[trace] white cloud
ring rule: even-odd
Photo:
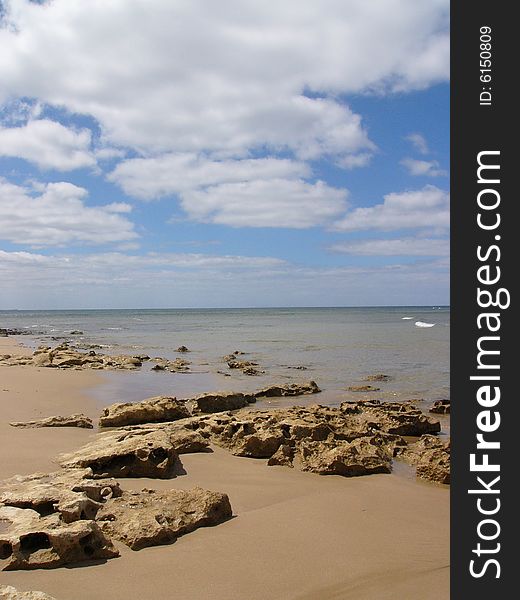
[[[330,251],[344,254],[366,256],[449,256],[449,239],[407,238],[400,239],[383,239],[367,240],[347,242],[340,242],[329,247]]]
[[[268,257],[220,256],[182,254],[133,256],[120,253],[93,255],[48,255],[0,251],[0,278],[2,282],[1,308],[17,308],[145,307],[270,306],[301,305],[303,297],[307,306],[380,305],[383,297],[386,304],[443,304],[449,302],[449,271],[446,259],[410,264],[394,264],[382,267],[301,267]]]
[[[192,190],[181,194],[181,205],[190,218],[199,221],[238,227],[269,227],[306,228],[324,224],[339,216],[346,208],[347,191],[334,188],[320,181],[313,184],[301,180],[270,179],[233,183],[227,183],[211,186],[203,190]]]
[[[43,169],[54,169],[65,171],[83,167],[93,167],[97,162],[89,150],[91,142],[91,132],[87,129],[76,131],[48,119],[39,119],[27,122],[25,125],[16,127],[0,127],[0,156],[21,158],[33,163]]]
[[[131,207],[125,203],[114,203],[101,206],[86,206],[87,190],[66,182],[38,184],[31,189],[19,186],[0,178],[0,238],[14,243],[29,245],[34,247],[57,246],[74,243],[103,244],[128,241],[137,238],[133,224],[123,216],[131,211]],[[37,196],[33,191],[38,189]]]
[[[310,174],[310,169],[306,164],[286,159],[265,158],[261,159],[227,160],[212,160],[204,156],[199,156],[193,153],[175,153],[153,158],[138,158],[125,160],[118,164],[108,178],[122,187],[127,194],[144,199],[152,199],[212,185],[223,183],[241,182],[253,179],[259,180],[266,179],[304,177]]]
[[[358,0],[287,0],[279,4],[254,0],[188,1],[155,0],[152,8],[148,0],[92,0],[88,2],[57,0],[41,4],[24,0],[11,0],[8,5],[7,26],[0,30],[0,78],[4,95],[0,102],[13,97],[37,98],[47,104],[94,117],[99,122],[106,144],[133,148],[143,153],[170,152],[208,152],[242,156],[254,149],[275,153],[288,151],[303,160],[329,155],[348,166],[373,149],[359,117],[336,99],[340,94],[416,90],[448,79],[449,0],[373,0],[369,2]]]
[[[430,151],[426,140],[422,134],[418,133],[410,133],[405,139],[410,142],[415,149],[420,153],[424,155],[429,154]]]
[[[356,209],[347,214],[345,218],[335,224],[334,228],[343,231],[368,230],[392,230],[412,228],[448,228],[450,223],[449,206],[449,194],[434,186],[428,185],[419,190],[385,194],[383,203],[370,207]]]
[[[447,171],[440,168],[438,161],[434,160],[429,161],[406,158],[400,161],[400,164],[404,166],[412,176],[424,176],[431,177],[446,176],[448,175]]]

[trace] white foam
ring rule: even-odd
[[[436,324],[434,323],[429,323],[420,321],[416,321],[415,324],[415,326],[423,328],[429,328],[434,326]]]
[[[409,317],[405,316],[407,317],[402,317],[402,320],[412,320],[413,318],[414,317]]]

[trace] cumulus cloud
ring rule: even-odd
[[[190,190],[217,184],[247,181],[253,179],[260,180],[278,178],[304,177],[310,174],[310,168],[304,163],[287,159],[268,158],[235,160],[214,160],[192,153],[169,153],[159,157],[127,159],[118,164],[108,178],[122,187],[127,194],[143,199],[149,200]]]
[[[415,150],[424,155],[429,154],[430,151],[426,140],[422,134],[418,133],[410,133],[405,139],[411,143]]]
[[[33,163],[42,169],[54,169],[62,171],[67,171],[83,167],[91,167],[95,165],[96,161],[89,149],[91,142],[91,132],[87,128],[78,131],[66,127],[59,123],[46,119],[37,119],[16,127],[4,127],[0,125],[0,156],[21,158]]]
[[[338,94],[417,90],[448,79],[449,0],[374,0],[365,3],[358,0],[289,0],[277,4],[245,0],[187,2],[155,1],[151,10],[148,0],[89,1],[55,0],[41,4],[27,0],[10,0],[0,34],[0,77],[5,95],[0,102],[11,97],[39,98],[44,103],[95,117],[108,144],[133,148],[141,152],[222,152],[241,154],[256,148],[291,152],[303,160],[330,155],[341,161],[373,149],[359,117],[337,100]]]
[[[329,250],[336,253],[365,256],[449,256],[449,240],[435,238],[431,239],[427,238],[402,238],[400,239],[380,239],[344,242],[340,242],[329,247]]]
[[[105,244],[132,240],[138,237],[132,222],[123,216],[131,211],[130,205],[123,203],[113,203],[100,206],[86,206],[85,201],[88,194],[86,190],[67,182],[37,184],[31,189],[13,184],[0,177],[0,239],[19,244],[26,244],[34,247],[57,246],[76,243],[87,244]]]
[[[400,161],[400,164],[405,167],[410,175],[415,176],[425,176],[430,177],[447,176],[447,171],[440,168],[438,161],[434,160],[429,161],[406,158]]]
[[[269,227],[306,228],[324,224],[339,216],[346,208],[347,190],[336,189],[320,181],[313,184],[300,180],[269,179],[234,183],[227,183],[211,186],[203,190],[193,190],[181,194],[181,205],[190,218],[199,221],[238,227]]]
[[[370,230],[392,230],[412,228],[448,228],[450,223],[449,202],[449,193],[434,186],[428,185],[419,190],[385,194],[383,203],[369,207],[358,208],[347,213],[346,217],[334,225],[335,229],[343,231]]]

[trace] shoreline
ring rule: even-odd
[[[170,480],[140,478],[119,480],[123,489],[189,489],[196,485],[229,494],[235,517],[217,527],[200,529],[172,543],[135,552],[118,543],[121,557],[102,564],[63,569],[3,572],[3,582],[20,590],[42,590],[59,600],[126,599],[165,600],[175,595],[186,600],[238,600],[249,599],[326,600],[341,599],[376,600],[403,600],[421,593],[421,600],[449,599],[449,489],[394,474],[359,477],[321,476],[283,467],[266,467],[266,460],[237,457],[218,447],[211,454],[183,454],[182,461],[186,474]],[[0,480],[12,475],[59,469],[52,459],[58,454],[76,449],[96,434],[96,430],[61,428],[19,430],[8,426],[9,421],[80,412],[96,418],[102,410],[89,392],[104,381],[98,372],[27,367],[0,367],[2,394],[2,454]],[[0,339],[0,353],[5,353],[11,339]]]

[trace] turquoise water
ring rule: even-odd
[[[403,400],[419,397],[427,401],[449,397],[449,368],[450,312],[448,307],[378,307],[370,308],[190,309],[148,310],[22,311],[0,311],[0,327],[21,328],[33,333],[22,340],[29,345],[51,344],[65,338],[82,345],[101,344],[107,353],[143,353],[170,358],[179,356],[174,349],[185,344],[192,352],[182,356],[191,362],[192,374],[151,373],[147,364],[139,373],[106,373],[106,384],[95,391],[102,401],[135,400],[161,393],[174,393],[181,396],[213,389],[253,389],[275,381],[295,381],[314,378],[324,391],[319,401],[334,403],[348,397],[361,397],[346,391],[345,387],[362,384],[367,374],[384,373],[393,377],[389,382],[372,383],[382,389],[373,396]],[[221,357],[236,350],[246,353],[242,358],[256,362],[265,374],[254,378],[229,369]],[[416,321],[434,323],[434,327],[417,327]],[[83,334],[70,336],[71,330],[80,330]],[[297,366],[305,366],[306,370],[290,369]],[[217,371],[233,374],[227,378]]]

